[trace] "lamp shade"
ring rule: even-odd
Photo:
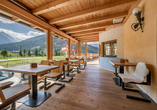
[[[132,12],[134,15],[139,12],[143,12],[142,11],[141,7],[138,7],[134,8]]]

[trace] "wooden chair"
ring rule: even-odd
[[[84,59],[80,59],[80,69],[83,65],[83,69],[85,69],[85,67],[86,63]]]
[[[60,85],[60,87],[59,88],[54,91],[57,92],[66,85],[64,84],[55,82],[47,86],[46,84],[47,78],[55,78],[56,80],[60,79],[61,75],[62,77],[63,66],[63,62],[61,61],[55,61],[54,64],[55,66],[59,66],[60,67],[56,69],[52,72],[45,75],[44,76],[44,90],[46,90],[50,87],[54,85]]]
[[[0,82],[0,86],[3,90],[4,89],[8,87],[10,87],[10,85],[11,85],[15,82],[9,81],[2,81]]]
[[[145,63],[139,62],[136,67],[134,74],[120,74],[120,73],[118,74],[119,76],[122,80],[122,89],[125,90],[136,92],[140,93],[140,95],[144,98],[138,97],[127,95],[125,96],[128,98],[142,101],[151,102],[147,96],[145,96],[145,95],[142,91],[133,89],[124,88],[124,83],[130,83],[137,84],[150,85],[151,83],[151,72],[149,72],[149,71],[146,67]],[[144,80],[147,75],[147,80],[145,83]]]
[[[67,76],[69,76],[69,71],[70,73],[73,69],[72,66],[70,66],[68,61],[66,60],[61,60],[63,63],[63,74],[61,78],[60,77],[59,81],[64,82],[69,82],[74,78],[72,77],[68,80],[65,79],[66,77]],[[66,72],[68,74],[66,75]]]
[[[49,61],[47,60],[42,60],[40,64],[41,65],[49,65]],[[39,80],[38,83],[39,84],[40,83],[44,83],[44,80]],[[43,77],[44,74],[40,76],[42,78],[40,79],[44,79],[44,75]],[[38,88],[41,89],[45,86],[43,85]],[[47,82],[47,85],[51,84],[49,83],[51,82]],[[49,72],[48,70],[47,73]],[[45,74],[46,74],[46,73],[45,72]]]
[[[80,59],[79,58],[75,58],[74,60],[78,60],[79,61],[72,64],[72,65],[74,72],[75,70],[74,69],[78,70],[77,71],[77,73],[81,72],[79,71],[80,67],[80,60],[79,62]]]
[[[16,107],[15,102],[19,99],[25,96],[30,93],[29,90],[31,89],[30,86],[21,84],[19,84],[5,89],[3,91],[1,87],[0,88],[0,98],[1,102],[0,106],[0,110],[11,104],[11,110],[15,110]]]

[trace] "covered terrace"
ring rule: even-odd
[[[63,82],[66,86],[62,90],[55,94],[55,89],[57,86],[50,88],[46,90],[42,89],[42,90],[51,94],[49,98],[42,103],[35,107],[27,106],[22,103],[16,102],[16,109],[13,105],[13,109],[22,110],[33,110],[37,109],[54,110],[116,110],[157,110],[157,61],[157,41],[156,43],[157,35],[157,1],[155,0],[0,0],[0,16],[43,32],[47,34],[46,52],[46,57],[47,61],[53,60],[53,36],[60,38],[67,41],[68,49],[68,58],[71,59],[71,43],[77,44],[77,52],[75,56],[81,56],[81,43],[85,43],[85,57],[87,57],[87,42],[99,42],[99,64],[90,64],[83,70],[79,74],[75,74],[73,79],[70,83]],[[125,91],[122,85],[118,86],[117,82],[112,79],[117,78],[124,82],[123,77],[118,76],[116,69],[118,68],[119,73],[134,74],[136,66],[140,61],[146,64],[148,70],[151,71],[151,77],[149,77],[149,85],[132,84],[133,88],[140,90],[145,94],[144,99],[135,100],[126,98],[125,95],[127,94],[136,96],[142,98],[139,94],[131,91]],[[141,18],[137,20],[136,16],[131,12],[137,7],[141,7],[142,11]],[[2,97],[3,91],[0,91],[1,100],[5,102],[5,96]],[[118,66],[114,63],[115,61],[126,65],[118,65]],[[34,87],[31,82],[26,84]],[[141,20],[143,16],[145,20]],[[144,81],[146,81],[147,74]],[[145,98],[146,95],[149,98]],[[142,30],[141,26],[142,23]]]

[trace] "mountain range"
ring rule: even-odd
[[[30,49],[33,53],[36,48],[38,49],[42,48],[41,49],[46,51],[46,35],[42,35],[26,39],[27,40],[18,41],[20,40],[15,40],[14,38],[3,32],[0,32],[0,51],[4,49],[5,47],[8,51],[12,52],[10,51],[19,51],[20,49],[20,45],[22,46],[22,50],[27,49],[25,50],[29,50]],[[61,50],[63,44],[67,44],[67,41],[60,39],[56,37],[53,37],[53,49],[59,49]],[[99,50],[98,47],[90,45],[88,45],[88,53],[98,53]],[[85,53],[84,52],[85,50],[85,46],[83,45],[81,45],[81,52]],[[72,46],[75,50],[76,49],[76,45],[72,44]]]
[[[19,40],[15,39],[7,34],[3,32],[0,32],[0,44],[6,44],[15,42],[19,42],[17,41]]]

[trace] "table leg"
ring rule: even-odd
[[[60,78],[59,81],[64,82],[70,82],[73,78],[72,76],[69,80],[65,80],[66,76],[65,69],[65,65],[64,63],[63,70],[64,77]],[[67,65],[68,73],[69,76],[69,65]]]
[[[113,78],[113,80],[114,80],[116,85],[119,86],[121,86],[121,83],[122,81],[120,77],[116,78]],[[119,69],[119,73],[125,74],[124,73],[124,66],[120,66]],[[130,88],[134,86],[130,85],[132,84],[126,83],[123,85],[126,87],[130,87]]]
[[[36,107],[43,103],[43,102],[51,96],[51,93],[41,91],[37,90],[37,75],[30,75],[29,78],[29,84],[31,87],[30,94],[29,95],[29,99],[24,102],[24,104],[29,106],[32,107]]]
[[[30,92],[29,97],[34,99],[35,98],[37,97],[37,75],[29,75],[29,81],[28,79],[29,83],[29,86],[30,84],[31,88]]]

